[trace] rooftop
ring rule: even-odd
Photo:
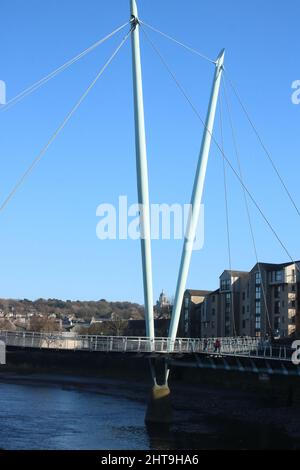
[[[191,296],[196,297],[196,296],[201,297],[206,296],[212,293],[212,291],[202,290],[198,290],[188,289],[187,288],[186,293],[189,293]]]

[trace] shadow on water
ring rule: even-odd
[[[165,425],[147,425],[147,431],[149,439],[149,448],[157,450],[173,450],[178,449],[201,450],[245,450],[284,449],[291,450],[300,449],[300,439],[292,439],[282,431],[266,425],[229,420],[217,417],[212,418],[204,418],[202,423],[196,422],[177,423],[171,426]]]

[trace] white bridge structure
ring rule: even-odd
[[[224,197],[226,209],[229,267],[231,271],[231,260],[230,237],[225,169],[229,167],[243,191],[249,228],[260,277],[262,277],[259,259],[252,226],[248,200],[252,203],[288,257],[300,273],[300,268],[252,193],[244,181],[240,162],[237,142],[224,80],[228,80],[237,100],[290,201],[300,217],[300,210],[287,187],[249,114],[225,68],[225,49],[221,50],[216,59],[212,59],[149,25],[140,18],[137,6],[137,0],[129,0],[130,8],[130,18],[121,26],[28,88],[0,108],[5,111],[33,92],[119,32],[126,30],[124,37],[85,91],[0,205],[0,213],[4,210],[29,175],[40,161],[73,116],[129,38],[131,42],[135,139],[136,176],[139,210],[141,256],[146,332],[146,337],[113,337],[52,333],[14,332],[0,331],[0,340],[4,341],[10,352],[14,347],[35,350],[84,351],[94,353],[130,353],[150,356],[150,364],[153,357],[165,358],[166,368],[163,386],[167,389],[169,366],[176,361],[183,363],[182,356],[189,361],[191,357],[195,358],[197,367],[203,367],[203,361],[211,362],[211,366],[215,368],[222,362],[225,369],[229,368],[228,364],[234,358],[234,367],[249,367],[240,364],[240,361],[251,362],[251,370],[257,370],[257,364],[265,360],[267,373],[273,373],[267,362],[277,362],[276,366],[283,374],[290,373],[285,368],[292,364],[292,349],[287,346],[276,346],[259,338],[245,337],[238,337],[233,301],[231,308],[231,317],[232,328],[228,333],[236,337],[220,338],[221,348],[215,348],[215,339],[177,338],[184,294],[186,288],[203,195],[210,151],[212,143],[216,146],[224,164]],[[151,227],[148,165],[144,111],[143,80],[140,45],[140,31],[145,36],[201,124],[201,132],[202,138],[190,200],[192,209],[189,215],[182,250],[176,286],[174,302],[167,339],[155,337],[151,237]],[[212,83],[206,118],[202,117],[172,70],[147,33],[147,29],[153,30],[173,42],[209,62],[212,67]],[[221,91],[223,90],[235,152],[238,162],[238,169],[233,164],[224,149]],[[267,297],[262,287],[262,299],[265,304],[266,317],[265,321],[266,327],[265,331],[261,330],[262,321],[261,314],[255,318],[259,327],[249,334],[267,334],[272,337],[277,328],[272,324],[267,303]],[[221,143],[216,137],[214,131],[218,107],[220,112]],[[155,388],[157,385],[155,367],[151,365],[151,371]],[[161,398],[161,391],[159,387],[157,396]],[[231,287],[231,300],[233,297],[233,287]]]
[[[215,338],[206,339],[190,338],[176,338],[174,341],[167,337],[157,338],[152,340],[147,337],[124,337],[112,336],[108,337],[99,335],[79,335],[67,333],[52,333],[20,332],[0,331],[0,340],[4,341],[7,347],[56,350],[75,351],[83,351],[109,353],[141,353],[149,355],[187,355],[200,354],[209,356],[222,357],[228,356],[258,358],[267,358],[287,361],[291,361],[291,349],[285,346],[275,347],[264,341],[259,338],[244,337],[220,338],[221,348],[216,351],[215,344]]]

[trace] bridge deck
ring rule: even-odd
[[[287,361],[291,361],[292,349],[287,347],[275,347],[257,338],[221,338],[221,349],[216,351],[214,346],[215,338],[207,339],[177,338],[174,342],[167,338],[157,338],[153,341],[145,337],[109,337],[89,335],[81,335],[57,333],[16,332],[0,331],[0,339],[5,342],[7,346],[14,347],[41,349],[66,350],[96,352],[137,353],[165,355],[184,354],[197,354],[213,356],[227,356],[255,358],[271,358],[274,360]]]

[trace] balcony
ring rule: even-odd
[[[296,323],[296,315],[292,315],[294,316],[289,317],[289,324],[291,325],[295,325]]]

